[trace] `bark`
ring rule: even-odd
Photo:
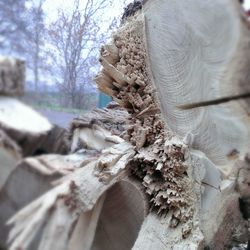
[[[25,70],[24,61],[17,59],[4,57],[0,57],[0,94],[3,95],[18,96],[23,95],[24,91],[25,74]]]

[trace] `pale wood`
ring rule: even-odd
[[[47,119],[28,106],[14,98],[10,97],[6,97],[0,96],[0,128],[22,148],[22,154],[25,156],[31,155],[38,149],[41,144],[43,139],[53,127]]]
[[[0,241],[2,244],[6,244],[6,239],[10,228],[6,226],[7,220],[23,207],[53,187],[53,184],[69,174],[73,172],[88,159],[95,156],[95,153],[86,151],[84,152],[66,156],[58,155],[45,155],[37,157],[32,157],[26,158],[12,168],[12,172],[8,172],[8,177],[0,191],[0,233],[1,237]],[[1,168],[1,174],[5,173]]]
[[[0,130],[0,173],[1,171],[0,178],[0,190],[1,190],[7,179],[9,175],[14,169],[19,161],[21,160],[22,156],[21,152],[22,152],[20,147],[7,135],[4,131]]]
[[[105,193],[97,202],[93,209],[92,210],[87,212],[80,215],[79,219],[70,239],[68,249],[75,250],[88,249],[92,249],[92,246],[93,242],[96,232],[97,225],[99,220],[100,214],[102,210],[104,201],[106,197]]]
[[[106,163],[100,162],[98,158],[94,160],[65,177],[61,183],[40,197],[24,208],[9,220],[8,224],[15,224],[9,235],[10,249],[15,249],[18,247],[28,247],[39,233],[40,237],[38,238],[45,240],[39,241],[39,247],[46,245],[45,238],[43,238],[48,232],[43,226],[46,221],[54,221],[53,225],[49,224],[48,226],[48,230],[52,230],[51,235],[57,232],[57,228],[61,226],[61,221],[56,219],[59,213],[64,213],[64,232],[67,236],[62,244],[68,246],[71,232],[77,218],[79,218],[79,213],[85,213],[92,210],[98,200],[108,189],[127,175],[124,165],[126,166],[128,162],[133,156],[134,152],[129,144],[123,144],[123,151],[119,152],[110,150],[110,154],[117,154],[117,157],[115,161]],[[103,168],[105,176],[109,176],[109,178],[105,178],[106,182],[100,181],[101,176],[99,176],[100,170],[95,168],[100,165],[105,164]],[[119,166],[120,171],[116,170],[112,175],[108,170],[117,165]],[[127,160],[119,156],[124,151],[125,153]],[[127,152],[130,148],[130,154]]]
[[[89,112],[78,118],[76,118],[71,122],[69,136],[71,140],[71,152],[74,152],[82,148],[87,148],[94,149],[99,151],[109,146],[115,145],[116,141],[120,141],[118,137],[125,131],[126,123],[129,116],[125,109],[120,108],[117,104],[111,103],[107,108],[101,109],[95,109]]]
[[[152,72],[157,93],[161,105],[163,117],[170,128],[182,138],[188,133],[193,133],[192,147],[197,148],[203,152],[218,165],[231,165],[227,157],[235,148],[242,156],[249,151],[249,119],[246,112],[242,111],[238,102],[233,102],[227,105],[212,106],[188,111],[184,111],[176,108],[181,104],[211,99],[232,94],[245,92],[245,88],[241,88],[243,84],[249,86],[247,65],[250,59],[249,49],[250,33],[243,23],[239,5],[237,1],[218,0],[215,5],[213,0],[202,3],[191,0],[181,4],[176,4],[171,1],[167,1],[163,4],[159,2],[147,1],[144,7],[144,11],[146,26],[146,40],[150,67]],[[165,6],[171,10],[164,14]],[[188,7],[189,11],[185,11],[185,15],[180,15]],[[169,31],[163,34],[165,29]],[[179,14],[180,18],[174,17]],[[205,8],[210,10],[205,12]],[[158,13],[156,18],[154,13]]]
[[[248,84],[248,67],[250,59],[249,50],[250,33],[246,26],[244,15],[237,1],[220,0],[203,2],[190,0],[184,1],[145,1],[141,10],[127,20],[114,36],[113,42],[118,48],[120,61],[110,59],[111,53],[102,50],[100,59],[103,69],[97,79],[97,84],[111,94],[120,105],[129,110],[131,117],[126,137],[137,149],[134,159],[133,172],[140,178],[148,193],[158,195],[160,199],[155,199],[154,205],[159,208],[159,214],[173,198],[168,194],[176,194],[173,187],[167,191],[164,182],[159,183],[152,173],[157,170],[164,174],[166,163],[173,169],[177,160],[175,155],[170,153],[176,147],[180,148],[184,159],[182,163],[187,172],[186,184],[181,184],[185,179],[184,175],[176,182],[183,188],[183,192],[177,191],[182,198],[180,212],[172,211],[172,217],[162,221],[174,229],[167,228],[164,244],[156,237],[151,244],[144,243],[145,230],[142,232],[135,249],[153,248],[172,249],[177,246],[181,249],[201,249],[208,246],[217,249],[229,248],[235,244],[235,236],[246,241],[246,222],[242,218],[238,204],[239,193],[235,189],[237,174],[236,161],[244,157],[249,150],[249,117],[243,104],[237,102],[187,111],[178,109],[178,105],[212,99],[245,91]],[[149,118],[158,120],[164,124],[162,131],[154,134],[151,129],[155,123]],[[150,171],[138,166],[138,161],[148,168],[148,162],[153,162]],[[151,132],[158,140],[150,145],[149,138]],[[164,162],[164,154],[157,155],[162,149],[170,159]],[[179,214],[191,218],[181,222],[178,218]],[[148,224],[148,228],[157,227],[160,221],[152,225]],[[155,186],[159,189],[163,188],[162,193],[157,193]],[[197,229],[201,235],[195,240]],[[148,237],[151,241],[153,236],[149,233]],[[164,203],[162,197],[167,198]],[[190,215],[188,207],[192,210]]]
[[[36,239],[39,248],[58,249],[81,248],[80,244],[86,244],[86,249],[143,249],[173,249],[200,250],[206,248],[218,250],[229,249],[239,242],[247,241],[247,222],[243,217],[239,208],[239,198],[244,199],[246,211],[249,206],[247,191],[249,171],[238,171],[247,161],[246,154],[249,150],[249,118],[246,112],[247,102],[233,103],[188,111],[178,109],[179,105],[227,95],[245,89],[241,83],[247,79],[249,60],[248,51],[250,36],[243,13],[236,1],[230,0],[210,0],[206,1],[190,0],[183,2],[174,1],[148,0],[133,16],[129,15],[115,34],[111,43],[101,49],[100,61],[103,67],[96,79],[98,88],[111,95],[116,102],[128,111],[125,129],[122,133],[112,134],[112,127],[101,119],[74,120],[71,132],[72,142],[71,151],[75,152],[81,148],[88,148],[98,153],[88,163],[60,180],[55,187],[20,211],[8,221],[13,226],[9,235],[10,250],[29,246]],[[138,186],[129,193],[121,203],[118,199],[125,193],[118,187],[122,182],[129,191],[128,176],[132,176],[137,179]],[[109,209],[119,214],[119,204],[129,209],[121,209],[121,214],[117,222],[112,224],[112,214]],[[54,240],[60,227],[64,228],[62,242],[56,244]],[[81,234],[89,235],[88,239],[80,239]],[[72,229],[76,224],[75,233],[71,239]],[[134,215],[140,219],[135,222]],[[246,59],[240,60],[244,54]],[[135,196],[141,197],[134,201]]]
[[[141,188],[142,188],[141,184],[132,179],[127,179],[116,184],[107,192],[106,196],[100,216],[97,227],[94,241],[91,250],[101,250],[118,249],[122,250],[131,249],[135,241],[138,236],[139,231],[148,211],[148,206],[146,197]],[[105,239],[109,239],[108,241]]]

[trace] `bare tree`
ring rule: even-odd
[[[0,3],[0,48],[3,52],[4,49],[8,54],[11,50],[20,50],[21,45],[20,42],[24,37],[27,30],[26,31],[27,24],[26,20],[27,21],[24,17],[26,12],[26,8],[25,6],[26,0],[1,0]]]
[[[44,46],[45,31],[43,6],[44,0],[2,0],[0,3],[0,48],[2,53],[6,53],[14,55],[19,57],[23,57],[25,60],[29,70],[31,71],[29,75],[33,76],[32,82],[35,88],[34,88],[37,93],[38,89],[39,77],[40,72],[44,65],[43,55],[45,54],[43,46]]]
[[[57,74],[57,84],[65,105],[77,108],[81,108],[84,102],[84,92],[86,84],[90,83],[95,73],[95,68],[97,64],[98,53],[97,51],[101,44],[105,39],[106,35],[99,35],[99,33],[105,33],[101,29],[101,16],[105,9],[108,5],[110,1],[104,0],[100,1],[88,0],[82,5],[79,0],[75,0],[73,8],[70,13],[63,10],[58,11],[58,19],[50,25],[49,32],[52,47],[56,49],[51,54],[54,74]]]
[[[31,58],[32,68],[34,79],[35,92],[38,92],[39,74],[39,70],[42,66],[42,58],[41,51],[42,47],[44,44],[44,32],[45,28],[44,21],[44,15],[42,7],[45,0],[39,0],[37,6],[34,1],[30,10],[32,21],[31,26],[32,24],[32,34],[30,34],[30,38],[31,38],[30,42],[32,46],[32,52],[30,56]]]

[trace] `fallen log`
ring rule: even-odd
[[[23,157],[24,156],[32,155],[41,144],[43,139],[53,127],[46,118],[43,117],[34,110],[21,102],[15,98],[9,97],[0,96],[0,128],[13,140],[17,143],[22,150]]]
[[[235,1],[222,0],[208,1],[188,0],[184,2],[172,1],[148,0],[141,6],[136,3],[134,12],[132,6],[124,17],[123,24],[115,34],[111,43],[102,48],[100,61],[103,69],[96,79],[99,89],[112,96],[115,101],[128,111],[126,131],[109,144],[110,134],[100,126],[87,127],[82,138],[84,144],[99,151],[100,155],[64,179],[55,187],[17,213],[9,222],[13,227],[9,235],[10,250],[21,248],[28,249],[34,241],[33,249],[100,249],[163,249],[229,249],[237,243],[247,241],[247,222],[242,216],[238,202],[241,195],[247,205],[249,200],[245,194],[246,184],[238,170],[246,160],[245,156],[249,149],[249,132],[248,101],[244,101],[190,110],[183,110],[177,107],[184,104],[202,101],[248,90],[247,74],[250,57],[249,46],[250,34],[239,4]],[[133,196],[120,203],[118,194],[113,194],[113,201],[109,196],[118,185],[132,178],[135,196],[140,197],[132,204]],[[107,211],[113,204],[115,213],[119,210],[119,204],[126,204],[127,208],[122,213],[126,219],[120,221],[112,227],[112,216]],[[129,224],[135,218],[132,211],[143,214],[134,226]],[[60,243],[54,240],[63,232]],[[127,229],[132,228],[133,233],[121,229],[124,225]],[[122,196],[122,190],[116,189]],[[131,184],[124,184],[128,189]],[[89,235],[82,238],[78,235]]]
[[[114,135],[121,135],[121,133],[125,131],[127,120],[129,119],[129,115],[126,110],[122,108],[117,104],[113,102],[111,102],[107,107],[102,109],[96,108],[85,114],[77,118],[73,119],[73,120],[70,125],[70,130],[71,132],[75,129],[85,125],[85,126],[88,125],[95,124],[109,131]]]
[[[95,213],[95,206],[98,200],[101,199],[107,190],[122,179],[127,175],[125,167],[128,162],[133,156],[134,152],[130,144],[125,142],[115,145],[113,148],[107,148],[106,156],[103,160],[97,158],[93,160],[86,165],[81,167],[72,174],[65,178],[64,181],[27,206],[15,215],[8,223],[13,223],[16,225],[9,235],[10,249],[14,249],[21,247],[27,250],[38,235],[40,240],[36,240],[36,249],[68,249],[69,244],[73,244],[75,235],[73,230],[78,220],[81,220],[80,213],[87,220],[92,213]],[[99,181],[99,174],[96,176],[93,175],[93,171],[97,171],[106,167],[111,167],[116,165],[116,170],[112,172],[106,171],[102,176],[103,181]],[[93,246],[89,240],[94,238],[97,221],[94,227],[90,233],[91,237],[87,239],[84,246]],[[58,245],[54,240],[59,231],[64,233]],[[57,219],[60,213],[63,213],[63,220]],[[79,235],[77,226],[74,231]],[[81,249],[82,245],[78,245],[76,249]],[[29,221],[29,226],[22,227]],[[102,209],[98,209],[98,215]],[[84,225],[85,231],[88,225]],[[128,209],[134,209],[128,207]]]
[[[29,157],[24,159],[17,165],[15,165],[15,169],[10,173],[8,173],[8,177],[0,191],[0,244],[7,246],[6,245],[6,241],[9,229],[6,225],[7,220],[23,207],[53,187],[54,183],[67,175],[71,174],[84,163],[84,161],[88,160],[96,156],[96,151],[81,151],[83,152],[64,156],[55,154],[38,156],[39,157]],[[1,168],[1,174],[5,174],[4,173]]]
[[[66,131],[63,129],[56,126],[53,127],[48,121],[29,107],[15,99],[7,96],[20,96],[24,94],[25,76],[25,63],[21,60],[8,57],[0,57],[0,126],[13,140],[17,142],[22,149],[24,156],[49,152],[50,153],[60,153],[64,154],[70,152],[66,140]]]

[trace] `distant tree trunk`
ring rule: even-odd
[[[38,90],[39,76],[39,58],[40,46],[38,40],[38,32],[36,35],[36,41],[37,41],[35,45],[34,63],[34,81],[35,91],[37,94]]]
[[[41,62],[41,47],[43,36],[44,29],[43,20],[43,12],[42,8],[44,1],[45,0],[40,0],[38,5],[36,8],[34,5],[33,9],[33,13],[34,19],[33,19],[35,23],[34,30],[34,39],[33,37],[34,43],[33,63],[33,66],[34,82],[35,92],[38,93],[39,91],[39,79],[40,81],[39,73],[39,69]],[[38,94],[37,97],[39,96]]]

